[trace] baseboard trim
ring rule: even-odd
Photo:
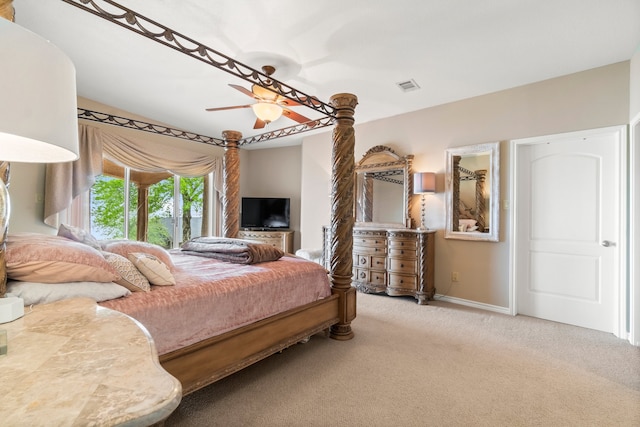
[[[510,311],[508,307],[502,307],[470,300],[463,299],[449,296],[436,294],[433,299],[475,308],[490,311],[499,313],[507,315],[511,315]]]

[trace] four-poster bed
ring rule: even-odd
[[[223,237],[234,238],[239,230],[239,150],[245,145],[333,125],[332,140],[331,240],[327,263],[331,288],[330,296],[272,316],[242,327],[161,355],[160,362],[167,371],[180,380],[184,394],[192,392],[321,331],[328,330],[330,338],[347,341],[353,337],[351,322],[356,317],[356,292],[351,285],[352,267],[353,196],[354,182],[354,111],[358,101],[355,95],[343,93],[335,95],[326,103],[292,88],[262,73],[119,5],[107,0],[112,11],[116,7],[120,12],[110,13],[102,9],[93,1],[61,0],[75,6],[252,83],[276,92],[280,95],[314,110],[323,116],[306,123],[246,138],[239,132],[233,130],[223,131],[222,140],[189,133],[101,113],[79,109],[78,119],[90,120],[212,144],[224,147],[223,188]],[[2,274],[6,275],[3,250],[0,257]],[[155,31],[147,31],[144,25],[151,21]]]

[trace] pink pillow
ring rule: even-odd
[[[104,258],[99,251],[87,245],[59,236],[31,233],[17,233],[8,235],[5,259],[8,278],[16,280],[44,283],[55,283],[89,281],[98,282],[110,282],[120,279],[120,275]]]
[[[100,241],[103,251],[112,252],[127,258],[132,253],[145,253],[156,257],[168,267],[173,272],[175,268],[170,255],[168,251],[160,246],[151,243],[129,240],[106,240],[104,241]]]
[[[97,239],[87,231],[78,227],[76,227],[64,224],[60,224],[57,235],[63,237],[88,245],[100,251],[101,247]]]

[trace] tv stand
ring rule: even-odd
[[[279,248],[285,252],[290,253],[294,253],[293,249],[294,231],[290,230],[279,230],[257,229],[242,229],[237,232],[237,237],[243,239],[255,240],[263,242]]]

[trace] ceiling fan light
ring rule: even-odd
[[[283,112],[282,107],[276,104],[263,102],[259,102],[251,105],[254,112],[258,118],[266,123],[272,122],[276,120],[281,116]]]

